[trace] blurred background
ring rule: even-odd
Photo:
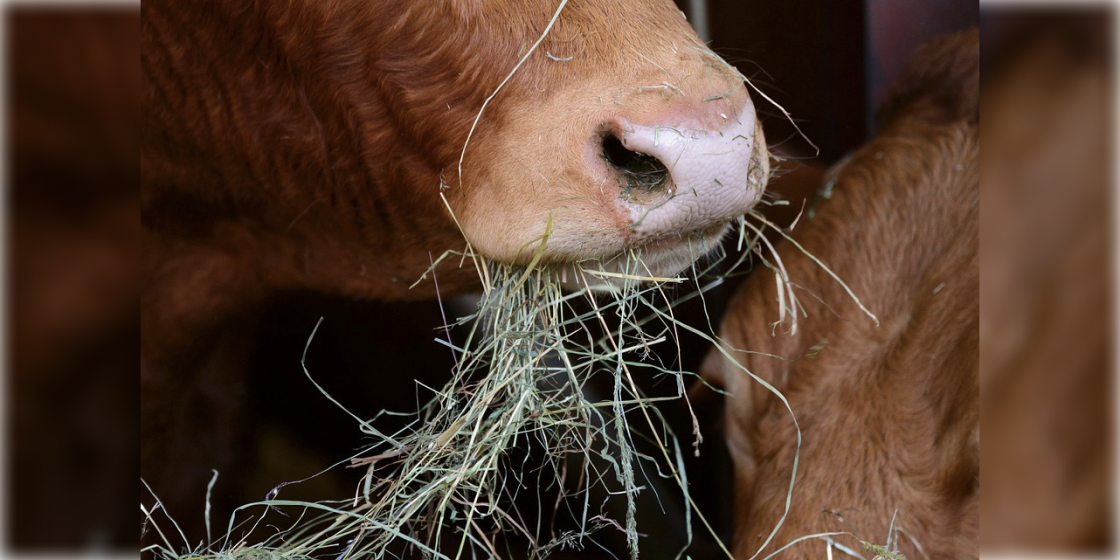
[[[1105,555],[1113,552],[1113,316],[1114,8],[1101,6],[982,6],[964,0],[755,2],[682,0],[677,3],[713,47],[791,114],[819,153],[774,108],[759,100],[769,143],[789,157],[774,188],[793,200],[815,193],[819,174],[874,131],[874,107],[915,46],[936,35],[981,24],[983,41],[982,420],[988,437],[983,447],[983,552],[992,554]],[[139,6],[9,4],[3,5],[5,331],[3,548],[10,554],[135,554],[138,431],[134,374],[140,285],[139,171],[136,164],[140,132]],[[324,401],[298,419],[285,417],[283,404],[308,394],[298,356],[317,317],[326,317],[308,364],[333,394],[373,394],[384,400],[345,403],[363,417],[414,394],[385,395],[350,373],[381,368],[403,340],[421,341],[420,361],[390,367],[421,372],[446,368],[450,358],[430,340],[440,310],[432,305],[395,306],[336,300],[305,293],[274,304],[257,342],[255,410],[257,484],[222,489],[236,499],[259,499],[276,481],[300,478],[349,453],[356,433],[350,419]],[[711,447],[691,469],[700,472],[697,497],[724,536],[730,533],[726,464],[713,437]],[[706,347],[685,341],[684,367],[697,367]],[[301,457],[283,462],[286,472],[267,472],[268,456]],[[418,318],[402,321],[385,330],[384,316]],[[711,429],[720,417],[715,410],[702,420]],[[719,294],[708,300],[718,322]]]
[[[4,479],[3,543],[8,553],[135,553],[138,426],[135,372],[139,334],[139,133],[140,129],[139,4],[78,6],[5,3],[3,7],[4,183],[5,290]]]
[[[1115,48],[1116,11],[1113,5],[1039,5],[1028,6],[986,6],[982,7],[981,292],[981,422],[983,429],[981,491],[982,549],[985,553],[1112,556],[1115,552],[1114,443],[1115,284],[1114,280]]]

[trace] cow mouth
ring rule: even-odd
[[[615,290],[636,282],[665,280],[674,279],[694,263],[708,256],[718,247],[720,240],[730,228],[730,220],[698,230],[676,233],[645,240],[612,257],[565,264],[557,263],[554,268],[563,286],[568,289],[575,290],[587,287],[598,290]]]
[[[668,235],[645,241],[626,253],[626,255],[634,254],[640,257],[642,270],[648,269],[652,276],[664,277],[676,275],[715,250],[720,240],[730,228],[731,221],[727,220],[698,230]]]

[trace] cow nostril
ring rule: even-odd
[[[603,139],[602,150],[604,159],[621,174],[620,185],[627,194],[636,191],[647,193],[662,189],[669,184],[669,170],[655,157],[645,154],[628,150],[617,137],[611,134],[606,134]]]

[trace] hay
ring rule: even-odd
[[[641,284],[633,280],[654,280],[641,274],[639,255],[630,255],[621,271],[576,269],[577,282],[584,287],[605,278],[620,281],[612,291],[596,293],[588,288],[565,294],[555,270],[535,266],[548,239],[548,230],[538,241],[537,257],[526,269],[489,263],[472,254],[464,254],[484,269],[484,294],[477,313],[455,324],[470,331],[464,348],[451,347],[459,358],[451,380],[419,413],[419,421],[393,435],[376,431],[372,422],[355,417],[363,433],[375,441],[348,463],[365,470],[361,486],[350,501],[310,503],[271,499],[238,507],[222,538],[181,554],[161,531],[162,544],[148,549],[165,558],[375,558],[406,547],[433,558],[502,557],[495,538],[505,532],[519,533],[530,541],[530,557],[542,557],[558,547],[584,547],[591,532],[613,524],[625,530],[632,558],[637,558],[638,542],[635,497],[640,491],[635,474],[640,462],[657,460],[636,453],[633,440],[641,431],[629,425],[627,415],[639,410],[667,463],[652,470],[679,480],[687,500],[687,486],[681,477],[679,446],[658,414],[647,409],[656,399],[642,395],[630,371],[635,354],[645,354],[668,338],[650,334],[636,316],[664,296],[660,283]],[[562,486],[566,459],[592,454],[602,462],[582,459],[581,485],[568,498],[582,503],[578,529],[544,540],[526,528],[517,512],[509,508],[520,484],[514,479],[526,469],[510,462],[510,451],[529,438],[548,451],[544,465],[536,466]],[[614,521],[595,515],[589,487],[601,484],[608,495],[624,495],[627,502],[625,518]],[[583,389],[588,380],[599,373],[613,376],[613,394],[608,401],[589,401]],[[239,526],[245,535],[270,523],[286,523],[271,536],[253,544],[234,536]],[[609,335],[591,340],[589,323],[601,325]],[[578,299],[590,300],[592,311],[576,312],[572,304]],[[284,509],[295,521],[268,515],[276,508]],[[248,514],[255,518],[252,528],[237,521]],[[618,317],[621,327],[611,330],[607,317]],[[663,373],[680,377],[682,372],[661,368]],[[671,320],[659,322],[662,333]]]
[[[506,532],[526,538],[529,558],[544,557],[557,548],[586,548],[597,530],[610,525],[625,531],[631,558],[638,557],[636,470],[648,463],[651,471],[674,481],[683,493],[691,536],[692,513],[715,536],[689,495],[679,443],[652,403],[667,399],[647,397],[637,388],[631,368],[681,329],[703,337],[734,361],[733,351],[717,340],[709,317],[707,332],[674,319],[672,308],[723,283],[723,276],[700,282],[726,255],[710,259],[707,269],[691,269],[695,289],[671,298],[664,286],[683,282],[685,278],[654,278],[642,272],[640,255],[630,254],[619,271],[575,267],[573,274],[580,289],[566,294],[556,270],[539,265],[552,228],[550,222],[526,268],[490,263],[470,251],[449,253],[436,260],[469,259],[478,269],[485,291],[476,313],[453,324],[469,331],[463,348],[436,337],[459,357],[450,381],[418,412],[416,421],[395,434],[380,433],[370,421],[353,416],[372,444],[344,462],[365,472],[352,499],[311,503],[279,499],[280,486],[266,500],[238,507],[220,539],[209,539],[209,511],[207,515],[208,543],[177,548],[154,520],[154,510],[141,509],[163,543],[145,549],[165,559],[380,558],[408,551],[431,558],[504,557],[497,541]],[[513,505],[529,469],[563,489],[560,498],[579,521],[577,529],[545,537],[539,527],[531,531]],[[773,250],[762,228],[779,229],[756,214],[757,225],[740,218],[737,267],[752,256],[775,273],[781,305],[777,323],[794,332],[801,309],[781,261],[769,262],[761,248]],[[627,500],[622,520],[595,514],[590,492],[594,486]],[[515,464],[511,451],[530,441],[547,451],[542,465]],[[613,393],[608,400],[590,400],[583,388],[597,374],[613,378]],[[685,395],[684,372],[646,362],[643,366],[677,379],[677,398]],[[642,455],[634,449],[635,436],[652,440],[661,457]],[[574,489],[565,487],[567,470],[575,462],[581,471]],[[784,395],[746,369],[742,370],[779,398],[793,416]],[[797,473],[799,450],[795,457],[787,494],[786,513]],[[614,289],[596,291],[586,286],[612,280]],[[269,536],[248,542],[262,527],[273,527]],[[590,302],[590,311],[576,311],[577,300]],[[645,425],[632,426],[627,418],[637,414]],[[593,338],[591,326],[601,327],[607,335]],[[784,521],[784,515],[760,550],[764,549]],[[693,415],[694,431],[699,445],[699,428]],[[709,253],[709,247],[697,247],[697,254]],[[287,518],[269,514],[282,509]]]

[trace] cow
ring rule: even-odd
[[[798,301],[796,327],[778,305],[792,306],[788,297],[779,299],[774,275],[756,271],[739,289],[720,326],[721,341],[702,365],[702,378],[726,391],[723,429],[735,472],[733,552],[739,559],[789,546],[782,558],[821,558],[827,555],[825,538],[855,554],[888,557],[897,550],[909,558],[969,558],[979,554],[979,123],[979,34],[976,30],[936,39],[919,49],[877,116],[881,127],[874,137],[835,166],[825,178],[832,198],[821,197],[814,218],[803,215],[790,235],[806,252],[786,240],[768,260],[781,261]],[[754,380],[748,372],[781,391],[796,419],[776,395]],[[851,289],[853,296],[808,254],[820,259]],[[796,457],[796,481],[789,492]]]
[[[578,267],[634,268],[630,255],[641,255],[637,272],[654,276],[673,275],[714,246],[730,225],[759,199],[769,173],[765,141],[744,78],[702,44],[670,0],[516,2],[508,0],[219,2],[158,0],[142,5],[142,118],[141,475],[173,516],[199,517],[212,467],[232,477],[244,439],[239,429],[250,341],[265,303],[299,291],[373,300],[417,300],[478,290],[477,271],[450,261],[428,272],[443,254],[467,250],[489,261],[522,265],[539,256],[542,265],[566,273]]]

